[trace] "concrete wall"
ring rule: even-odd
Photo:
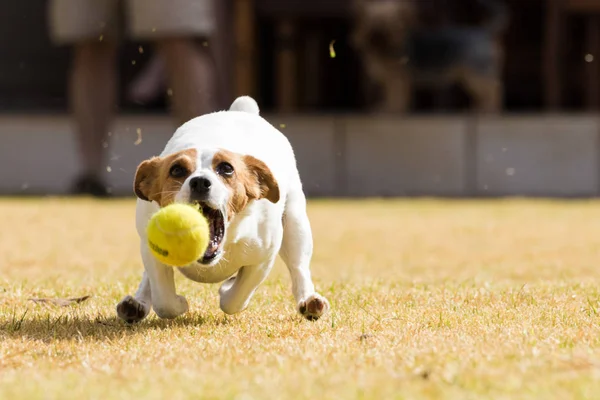
[[[67,194],[72,182],[80,171],[80,161],[77,154],[77,149],[72,127],[69,119],[64,117],[20,116],[1,116],[0,121],[0,193],[21,194]],[[167,118],[157,117],[129,117],[119,119],[111,131],[107,133],[106,142],[109,147],[105,176],[115,194],[131,194],[134,173],[138,164],[145,159],[160,152],[175,129]],[[142,142],[136,146],[138,128],[141,132]]]
[[[599,168],[598,157],[599,121],[597,117],[562,117],[550,116],[548,117],[529,117],[483,120],[479,122],[477,132],[477,146],[475,151],[477,158],[477,192],[490,195],[532,195],[585,196],[599,194]]]
[[[346,188],[346,194],[353,196],[362,196],[368,193],[387,196],[408,195],[459,195],[464,193],[466,189],[465,173],[466,163],[466,153],[465,140],[467,132],[465,120],[458,118],[418,118],[403,120],[382,118],[372,119],[355,117],[344,120],[346,155],[344,169]]]
[[[287,135],[295,149],[299,167],[307,193],[312,196],[391,196],[414,195],[437,196],[503,196],[507,195],[562,196],[592,196],[600,194],[600,118],[595,116],[512,116],[477,118],[468,116],[395,118],[359,116],[266,116],[269,121]],[[80,169],[72,128],[67,117],[29,116],[1,116],[0,124],[0,194],[65,194]],[[168,117],[120,117],[107,139],[110,151],[105,174],[114,194],[129,195],[136,166],[144,159],[159,153],[174,130]],[[141,143],[136,143],[138,128],[141,133]]]

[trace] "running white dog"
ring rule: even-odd
[[[329,310],[329,302],[314,290],[310,269],[313,246],[311,228],[306,212],[306,201],[292,148],[285,136],[261,117],[256,103],[251,97],[240,97],[234,101],[229,110],[197,117],[181,126],[175,133],[160,156],[141,162],[136,173],[134,189],[138,198],[136,212],[136,227],[141,240],[141,254],[145,271],[135,296],[126,296],[116,307],[120,318],[131,323],[139,321],[147,316],[152,307],[160,318],[174,318],[188,311],[188,301],[176,293],[173,267],[163,265],[152,256],[147,246],[145,228],[151,216],[161,207],[174,202],[200,203],[210,225],[210,244],[203,257],[195,263],[177,269],[188,278],[201,283],[224,282],[219,290],[221,310],[230,315],[246,309],[255,291],[268,275],[279,253],[290,271],[293,292],[299,312],[309,320],[316,320]]]

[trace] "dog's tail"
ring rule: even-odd
[[[501,0],[478,0],[478,2],[484,10],[487,15],[486,21],[483,26],[488,31],[493,34],[499,34],[505,31],[509,24],[509,11],[507,5]]]
[[[240,96],[234,100],[230,107],[229,111],[236,111],[245,112],[257,115],[259,115],[260,111],[257,103],[252,97],[248,96]]]

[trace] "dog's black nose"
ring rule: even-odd
[[[210,180],[204,177],[195,177],[190,180],[190,186],[191,190],[193,193],[202,194],[206,194],[208,193],[210,189],[212,184]]]

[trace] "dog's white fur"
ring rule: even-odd
[[[175,201],[186,201],[189,197],[189,180],[196,176],[212,177],[211,160],[216,151],[225,150],[243,155],[250,155],[265,163],[272,173],[279,187],[279,201],[273,203],[266,199],[253,200],[226,225],[222,253],[209,265],[197,263],[177,269],[188,278],[201,283],[224,282],[220,288],[220,308],[229,315],[244,310],[258,287],[268,275],[278,254],[283,258],[291,276],[293,293],[299,312],[309,319],[317,319],[329,309],[328,301],[315,291],[309,268],[313,249],[312,234],[306,211],[306,201],[292,148],[286,137],[260,116],[258,106],[252,98],[244,96],[235,100],[229,110],[200,116],[182,125],[166,145],[161,157],[187,149],[196,149],[196,168],[186,180],[175,197]],[[152,256],[147,246],[145,229],[150,218],[159,208],[158,203],[137,199],[136,224],[141,243],[141,254],[145,271],[135,296],[127,296],[116,306],[119,317],[132,323],[147,317],[151,307],[160,318],[174,318],[188,311],[188,302],[184,297],[177,294],[174,281],[174,268],[162,264]],[[207,204],[214,208],[223,209],[228,199],[227,187],[217,179],[211,179],[213,183]]]

